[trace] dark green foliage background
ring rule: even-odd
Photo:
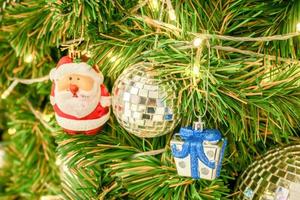
[[[46,76],[60,58],[67,53],[62,44],[75,39],[80,41],[77,48],[84,52],[88,50],[104,75],[106,85],[111,89],[115,80],[124,69],[137,62],[146,61],[156,63],[163,79],[176,81],[181,102],[179,107],[183,119],[178,127],[187,125],[196,119],[194,113],[204,113],[206,103],[205,90],[207,80],[209,96],[205,118],[208,128],[218,128],[229,141],[220,178],[213,181],[197,180],[178,176],[170,151],[169,144],[172,134],[152,139],[142,139],[129,134],[119,126],[113,115],[101,133],[93,137],[81,135],[71,137],[63,133],[56,124],[51,106],[49,102],[50,81],[28,85],[19,84],[13,91],[8,98],[0,100],[0,133],[2,137],[1,145],[6,149],[6,162],[4,167],[0,169],[0,199],[38,199],[42,196],[61,194],[66,199],[232,199],[234,195],[234,186],[238,177],[253,160],[272,147],[285,144],[298,139],[300,120],[300,103],[299,36],[283,41],[257,42],[238,42],[214,38],[209,40],[210,48],[203,48],[203,56],[199,58],[201,75],[195,85],[189,73],[197,51],[191,49],[191,43],[195,37],[193,33],[205,33],[245,37],[258,37],[292,33],[296,33],[296,24],[300,22],[300,0],[171,0],[176,16],[176,20],[170,20],[167,3],[157,0],[159,6],[154,10],[152,1],[110,0],[61,0],[57,1],[51,0],[1,0],[0,63],[0,94],[4,92],[12,82],[13,77],[28,79]],[[267,56],[246,55],[232,51],[219,50],[218,46],[250,51]],[[32,112],[31,105],[55,131],[49,131]],[[138,153],[164,149],[163,153],[156,155],[142,155]],[[157,20],[175,26],[171,28],[158,25],[152,20]],[[33,55],[34,61],[28,64],[24,60],[29,55]],[[272,59],[266,54],[276,56],[282,59]],[[112,55],[117,59],[111,62]]]

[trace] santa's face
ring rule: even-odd
[[[55,81],[55,94],[54,96],[56,105],[58,106],[60,110],[67,114],[80,118],[86,116],[92,112],[98,106],[100,96],[99,92],[100,92],[99,86],[93,78],[84,75],[76,74],[68,74]]]

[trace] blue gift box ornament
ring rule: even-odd
[[[199,172],[198,160],[202,162],[206,166],[211,169],[216,169],[216,178],[220,175],[222,160],[227,142],[226,139],[222,139],[222,136],[219,130],[213,129],[203,129],[203,124],[205,123],[201,122],[195,122],[193,127],[186,127],[180,129],[179,135],[184,142],[182,146],[181,150],[177,149],[175,143],[171,144],[172,153],[174,157],[182,159],[190,155],[190,159],[191,175],[195,180],[201,178],[201,174]],[[216,144],[221,141],[224,141],[221,148],[220,157],[216,160],[218,161],[216,164],[215,160],[209,160],[205,153],[204,147],[207,142],[212,145]]]

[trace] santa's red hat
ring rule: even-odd
[[[90,65],[86,62],[82,62],[86,59],[82,57],[81,62],[78,62],[73,62],[73,59],[68,56],[63,56],[59,61],[56,67],[57,68],[52,69],[50,73],[50,80],[54,81],[68,74],[78,74],[88,76],[92,78],[100,84],[102,84],[104,79],[102,73],[101,73],[94,67]]]

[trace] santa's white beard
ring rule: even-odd
[[[100,95],[98,90],[94,90],[90,92],[82,91],[79,90],[77,93],[77,97],[74,97],[72,93],[70,91],[66,91],[60,92],[56,91],[55,96],[55,102],[59,109],[66,114],[74,116],[78,118],[81,118],[86,116],[92,112],[94,111],[98,104],[99,103]]]

